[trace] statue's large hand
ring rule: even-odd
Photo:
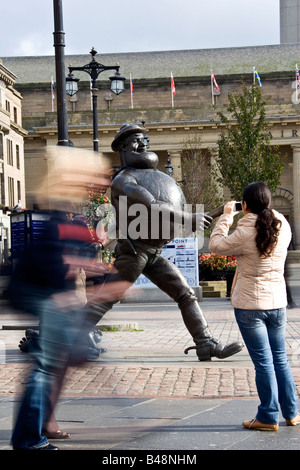
[[[196,230],[202,230],[202,231],[208,228],[213,220],[211,216],[206,213],[196,213],[195,215],[195,219],[196,227],[195,225]]]

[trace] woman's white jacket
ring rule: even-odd
[[[257,232],[255,225],[257,219],[257,215],[253,213],[248,213],[238,222],[237,227],[232,234],[228,235],[229,229],[233,222],[233,217],[226,214],[221,215],[211,235],[210,240],[209,248],[212,253],[224,255],[234,255],[237,260],[237,275],[235,285],[231,299],[232,304],[235,308],[257,310],[265,310],[282,308],[287,305],[286,287],[284,277],[284,266],[287,254],[287,250],[291,240],[291,230],[289,224],[283,215],[274,210],[274,214],[282,223],[277,244],[270,257],[266,258],[262,258],[257,250],[255,240]]]

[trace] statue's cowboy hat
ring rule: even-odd
[[[140,133],[146,134],[145,133],[146,129],[139,126],[139,125],[127,123],[123,125],[117,133],[114,140],[111,145],[112,150],[114,151],[118,151],[120,143],[131,134]]]

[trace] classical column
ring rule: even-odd
[[[293,184],[294,206],[294,244],[296,250],[300,250],[300,146],[292,146],[293,152]]]
[[[181,181],[182,179],[181,157],[181,154],[179,150],[171,150],[169,152],[171,164],[172,164],[174,173],[173,172],[173,177],[175,181]]]

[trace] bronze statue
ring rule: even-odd
[[[158,158],[156,154],[147,150],[144,140],[145,129],[137,125],[125,124],[120,129],[112,143],[112,150],[120,152],[121,168],[114,177],[111,189],[111,199],[116,212],[116,222],[119,238],[115,250],[115,267],[118,274],[112,274],[108,281],[118,279],[126,280],[133,284],[142,273],[163,291],[176,301],[181,312],[183,320],[194,341],[195,345],[184,352],[194,348],[200,361],[210,360],[214,356],[221,360],[242,350],[243,345],[239,341],[224,346],[213,338],[205,318],[200,308],[195,294],[178,268],[172,263],[161,256],[162,247],[173,239],[177,221],[182,222],[184,217],[189,217],[194,228],[203,229],[210,225],[212,218],[206,214],[186,214],[184,210],[185,199],[182,191],[173,178],[156,169]],[[98,305],[90,305],[90,314],[91,321],[98,322],[107,311],[113,306],[114,302],[109,302]],[[169,233],[156,226],[151,226],[151,211],[154,206],[162,213],[162,217],[156,220],[169,220]],[[135,221],[136,207],[147,208],[143,211],[144,223],[140,221],[138,230],[134,233],[130,233],[130,224]],[[123,207],[126,201],[127,208]]]

